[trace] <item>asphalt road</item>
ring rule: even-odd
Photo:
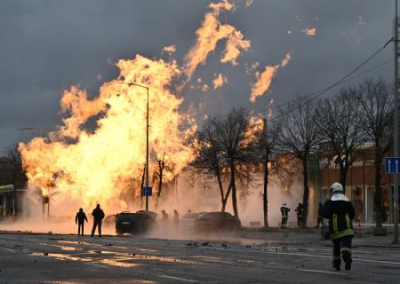
[[[354,239],[353,268],[348,272],[343,269],[339,272],[334,271],[331,265],[332,248],[329,241],[322,240],[317,233],[288,233],[276,231],[255,235],[253,240],[250,235],[224,236],[194,236],[194,240],[177,240],[158,238],[139,238],[131,236],[116,237],[108,236],[100,238],[80,237],[69,235],[24,234],[0,233],[0,283],[319,283],[400,283],[400,247],[362,245],[361,240]]]

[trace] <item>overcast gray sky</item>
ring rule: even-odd
[[[41,128],[44,133],[54,130],[61,120],[59,102],[62,91],[72,85],[78,85],[88,91],[91,96],[96,96],[102,83],[115,78],[119,73],[114,64],[121,58],[134,58],[137,53],[150,58],[171,58],[168,54],[162,52],[163,47],[176,44],[177,52],[172,55],[181,65],[185,55],[196,40],[195,32],[200,26],[210,1],[194,0],[46,0],[0,0],[0,151],[21,140],[26,141],[33,136],[26,131],[21,137],[18,128],[33,127]],[[233,106],[243,106],[256,111],[267,109],[270,99],[274,98],[275,104],[286,102],[298,94],[307,94],[333,84],[364,61],[387,42],[393,36],[394,0],[254,0],[250,7],[245,7],[245,1],[239,1],[235,12],[222,14],[221,20],[241,31],[246,39],[251,40],[251,47],[238,58],[238,65],[220,63],[222,46],[218,45],[217,50],[209,56],[205,65],[199,66],[183,93],[184,101],[182,112],[191,104],[205,104],[201,114],[213,115],[226,112]],[[249,100],[251,89],[250,85],[255,79],[254,74],[247,74],[245,70],[258,61],[261,72],[265,66],[279,64],[289,51],[292,58],[288,65],[279,69],[268,92],[253,104]],[[365,76],[385,78],[388,82],[393,81],[393,60],[347,84],[354,84]],[[198,78],[211,87],[214,76],[220,72],[229,80],[223,87],[215,90],[211,88],[206,92],[189,87],[195,85]],[[393,58],[393,46],[392,43],[359,72],[370,69]],[[316,28],[316,36],[307,36],[302,30]],[[334,95],[338,88],[326,95]]]

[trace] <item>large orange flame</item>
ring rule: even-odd
[[[50,135],[50,141],[40,138],[35,138],[28,144],[20,143],[20,149],[29,181],[42,189],[44,195],[50,195],[55,201],[78,200],[86,206],[92,206],[97,202],[107,202],[103,207],[124,209],[127,205],[121,197],[127,190],[127,181],[131,179],[140,180],[145,162],[146,142],[146,108],[147,96],[146,89],[130,84],[133,83],[148,86],[149,90],[150,120],[150,150],[153,155],[167,154],[169,159],[174,165],[173,174],[177,173],[192,159],[191,152],[184,146],[183,139],[195,129],[191,128],[181,131],[180,126],[187,119],[177,111],[183,100],[177,98],[170,90],[171,80],[181,73],[175,61],[169,62],[151,60],[138,55],[134,60],[120,60],[117,64],[121,72],[118,79],[104,84],[100,89],[100,94],[96,99],[88,100],[86,92],[75,87],[64,92],[61,101],[62,112],[69,112],[70,116],[64,119],[64,125]],[[96,128],[91,131],[83,129],[88,119],[99,115]]]
[[[178,111],[184,99],[177,97],[173,92],[175,84],[180,89],[188,81],[199,64],[204,64],[209,53],[215,50],[217,42],[222,39],[226,40],[226,46],[221,61],[235,63],[241,51],[250,48],[250,41],[243,39],[243,34],[233,26],[219,23],[218,17],[222,10],[233,11],[236,6],[227,0],[208,5],[213,11],[206,14],[205,19],[197,32],[198,39],[188,53],[183,67],[179,67],[175,61],[152,60],[138,55],[132,60],[119,60],[117,65],[121,72],[117,79],[103,84],[97,97],[90,99],[86,91],[74,86],[63,92],[60,104],[62,113],[66,116],[57,130],[49,134],[49,139],[38,137],[27,144],[21,143],[19,147],[27,174],[30,183],[42,190],[43,196],[50,196],[53,206],[63,206],[72,210],[71,206],[78,204],[86,208],[100,202],[104,208],[113,212],[128,208],[127,195],[132,198],[134,189],[137,197],[140,188],[146,156],[146,143],[147,91],[149,89],[150,123],[149,141],[150,149],[150,178],[156,169],[157,160],[167,161],[169,172],[164,173],[164,181],[171,181],[193,158],[191,151],[184,145],[184,139],[196,130],[196,125],[190,114],[184,115]],[[164,52],[171,54],[177,49],[172,45],[164,48]],[[182,73],[186,75],[185,83],[179,83]],[[202,89],[208,89],[208,85],[204,85]]]

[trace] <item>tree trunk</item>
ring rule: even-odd
[[[158,188],[158,192],[157,197],[159,198],[161,194],[163,181],[163,176],[162,171],[160,171]]]
[[[236,186],[235,183],[235,169],[233,163],[231,161],[231,179],[232,197],[232,204],[235,218],[239,218],[237,206]]]
[[[308,154],[309,153],[305,154],[303,160],[302,159],[303,165],[303,175],[304,185],[303,204],[303,211],[302,228],[306,228],[307,227],[308,207],[309,192],[308,173]]]
[[[226,192],[225,198],[223,195],[222,202],[221,212],[225,212],[228,198],[232,187],[232,186],[231,182],[228,187],[227,194]]]
[[[223,187],[219,171],[217,174],[217,178],[220,192],[222,208],[221,209],[222,213],[223,212],[225,211],[226,201],[224,199],[224,194]]]
[[[340,165],[340,183],[342,184],[343,188],[343,192],[345,195],[346,191],[346,183],[347,173],[348,167],[345,166],[347,165],[343,165],[343,161]]]
[[[263,196],[263,203],[264,221],[264,227],[269,227],[268,220],[268,178],[269,174],[268,165],[269,160],[267,155],[266,159],[265,157],[264,173],[264,177]]]

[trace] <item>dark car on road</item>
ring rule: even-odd
[[[181,227],[183,231],[188,232],[193,232],[194,230],[194,222],[196,218],[207,212],[199,212],[197,213],[188,213],[184,215],[181,221]]]
[[[200,232],[221,231],[219,230],[230,231],[237,230],[241,228],[241,223],[240,219],[236,218],[230,214],[226,212],[209,212],[201,215],[194,220],[194,229],[196,232]]]
[[[140,210],[135,213],[125,211],[116,215],[116,231],[117,235],[121,235],[124,233],[144,233],[148,231],[155,223],[155,218],[156,220],[157,213],[149,211]]]

